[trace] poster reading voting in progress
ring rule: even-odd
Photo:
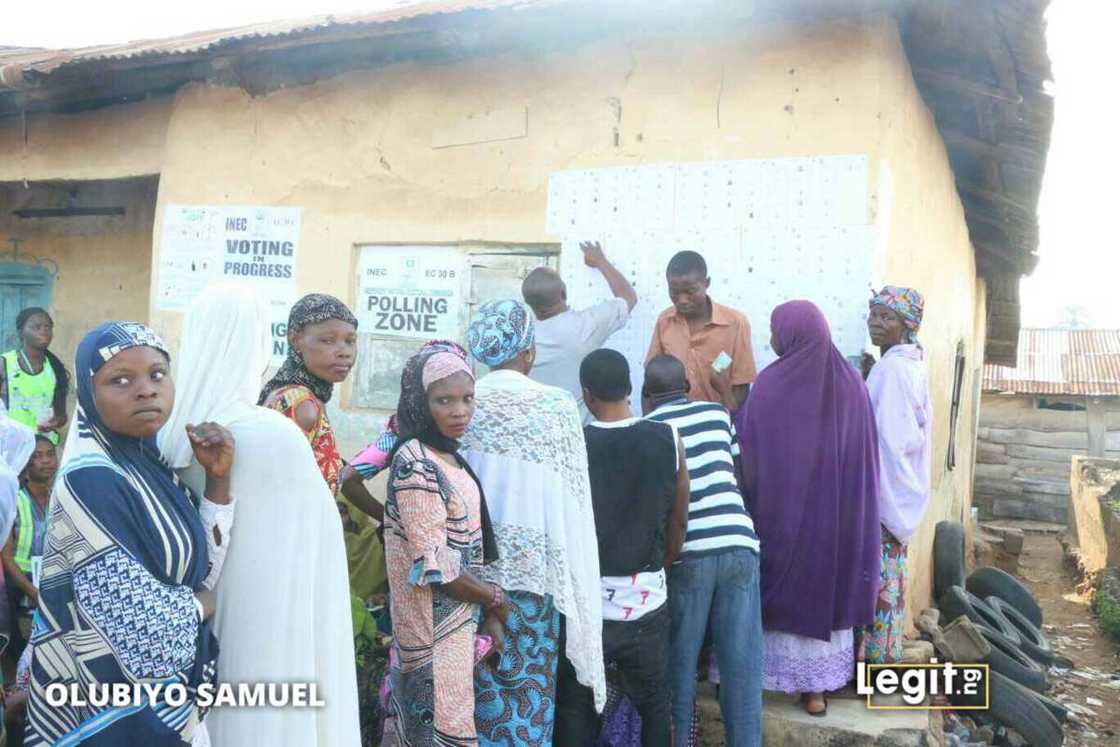
[[[185,311],[201,291],[210,284],[226,280],[238,280],[254,287],[269,304],[272,316],[272,360],[275,365],[281,363],[287,352],[287,319],[290,308],[298,297],[295,273],[300,231],[301,209],[294,207],[167,205],[162,228],[157,305],[161,311]]]
[[[361,251],[358,267],[359,277],[358,315],[360,332],[383,337],[427,339],[458,339],[464,268],[463,254],[454,248],[404,246],[364,246]]]
[[[600,240],[608,257],[631,282],[640,298],[626,326],[605,343],[625,355],[631,367],[636,408],[642,381],[642,369],[657,316],[670,305],[665,273],[669,259],[680,250],[694,250],[705,258],[711,279],[710,298],[745,313],[751,324],[755,360],[760,368],[777,358],[769,346],[769,316],[775,306],[790,299],[813,300],[829,320],[837,347],[851,360],[857,361],[866,343],[867,302],[873,271],[875,229],[868,218],[868,162],[865,155],[652,164],[632,167],[557,172],[550,176],[546,222],[547,231],[562,238],[561,269],[572,308],[585,308],[611,296],[600,273],[583,265],[580,241]]]

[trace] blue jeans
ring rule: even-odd
[[[721,553],[684,560],[671,566],[668,585],[671,618],[670,639],[670,679],[673,722],[676,726],[675,747],[686,747],[695,697],[698,658],[710,623],[715,654],[720,672],[720,702],[728,747],[756,747],[762,743],[762,667],[763,645],[759,588],[759,558],[748,549],[736,548]]]

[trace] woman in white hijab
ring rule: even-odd
[[[0,533],[0,537],[7,539],[12,529],[16,512],[16,501],[19,488],[19,476],[29,460],[35,448],[35,433],[10,417],[6,408],[0,402]]]
[[[28,428],[10,418],[5,407],[0,402],[0,539],[0,545],[7,541],[11,534],[17,510],[17,495],[20,487],[19,476],[33,453],[35,446],[35,434]],[[3,574],[0,574],[0,653],[4,650],[8,642],[11,623],[10,613]],[[0,683],[4,677],[0,675]]]
[[[159,436],[161,454],[190,486],[203,479],[185,430],[187,425],[211,420],[230,429],[237,443],[237,453],[231,475],[231,492],[236,503],[235,518],[216,588],[215,630],[221,647],[219,678],[222,683],[313,682],[325,708],[215,708],[206,721],[214,747],[266,744],[281,747],[358,747],[360,741],[355,665],[346,554],[337,508],[321,476],[307,440],[294,423],[276,412],[255,405],[268,360],[270,339],[268,310],[258,295],[244,286],[223,283],[204,290],[185,317],[176,373],[176,399],[171,418]]]

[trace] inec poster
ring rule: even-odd
[[[254,287],[269,304],[272,324],[272,360],[277,364],[283,360],[287,346],[287,317],[291,306],[298,298],[295,274],[300,232],[301,209],[297,207],[173,205],[166,206],[161,233],[157,307],[165,311],[185,311],[201,291],[210,284],[226,280],[238,280]]]
[[[464,272],[464,255],[456,248],[408,246],[363,246],[358,263],[359,281],[358,309],[359,329],[362,333],[385,337],[428,339],[458,339],[460,335],[460,313]]]

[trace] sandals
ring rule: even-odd
[[[824,718],[827,714],[827,706],[828,708],[827,698],[823,694],[811,694],[803,693],[800,700],[804,706],[806,711],[811,716]],[[816,709],[813,707],[819,702],[820,706]]]

